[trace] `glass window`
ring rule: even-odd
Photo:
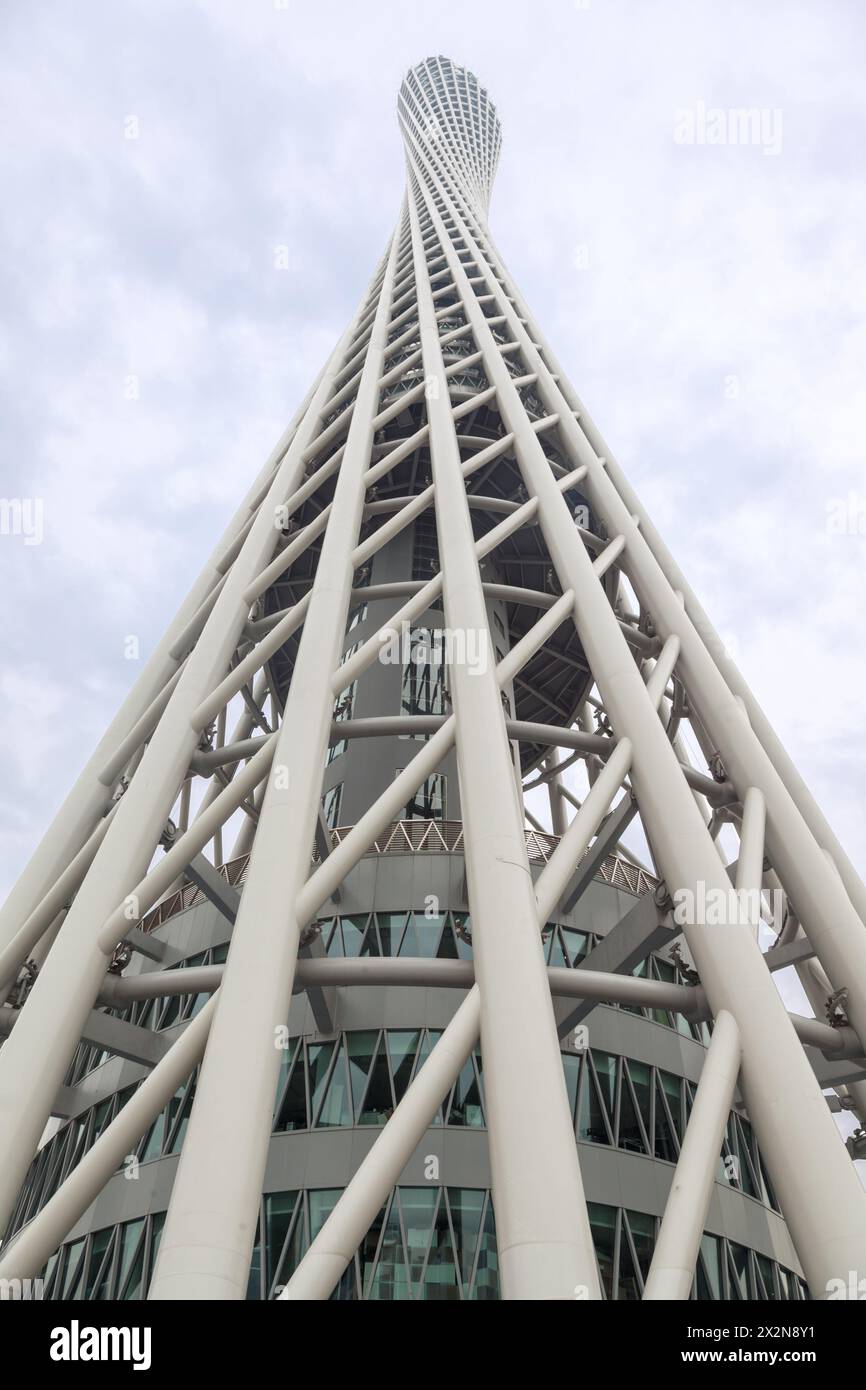
[[[421,785],[407,806],[404,815],[404,819],[446,820],[446,777],[441,774],[432,774]]]
[[[593,1049],[591,1054],[602,1097],[609,1119],[613,1121],[615,1110],[617,1075],[617,1056]]]
[[[613,1100],[612,1095],[609,1112],[602,1101],[602,1094],[592,1065],[585,1065],[582,1069],[582,1081],[580,1092],[577,1135],[580,1140],[607,1145],[612,1143],[611,1130],[613,1114]],[[600,1060],[603,1074],[607,1071],[609,1065],[613,1063],[613,1077],[615,1089],[615,1065],[616,1059],[605,1054],[596,1054]],[[609,1084],[610,1078],[606,1076],[601,1085]]]
[[[495,1221],[492,1203],[488,1194],[476,1263],[476,1268],[470,1295],[473,1300],[486,1301],[499,1299],[498,1260],[495,1232]]]
[[[376,921],[381,947],[381,955],[386,956],[397,956],[399,951],[406,924],[407,914],[403,913],[376,913]]]
[[[441,1030],[427,1029],[424,1034],[417,1056],[414,1074],[417,1075],[438,1040],[442,1034]],[[431,1122],[435,1126],[443,1123],[443,1101]]]
[[[588,1202],[587,1208],[599,1270],[600,1277],[605,1296],[610,1300],[613,1296],[613,1280],[617,1209],[603,1204]]]
[[[641,1297],[641,1286],[633,1256],[627,1223],[623,1216],[620,1232],[618,1274],[616,1296],[619,1301],[639,1301]]]
[[[307,1048],[312,1108],[313,1117],[317,1116],[324,1094],[329,1070],[335,1047],[335,1042],[329,1042],[322,1044],[310,1044]]]
[[[632,1088],[629,1082],[628,1068],[623,1062],[621,1081],[618,1144],[620,1148],[635,1152],[646,1153],[646,1148]]]
[[[657,1090],[655,1100],[654,1137],[653,1145],[655,1158],[671,1162],[676,1162],[678,1152],[672,1122],[673,1118],[679,1114],[679,1078],[665,1072],[657,1071]]]
[[[422,1298],[426,1301],[457,1301],[460,1296],[460,1281],[456,1265],[446,1201],[443,1191],[440,1198],[433,1228],[430,1248],[425,1271]]]
[[[547,954],[547,963],[552,966],[565,968],[569,965],[561,941],[559,931],[555,926],[550,934],[550,937]]]
[[[298,1202],[298,1191],[267,1194],[264,1199],[265,1208],[266,1250],[267,1261],[266,1270],[267,1289],[270,1290],[275,1282],[283,1249]]]
[[[485,1197],[485,1192],[480,1189],[447,1188],[447,1197],[456,1247],[457,1258],[462,1279],[464,1295],[468,1296],[472,1272],[482,1220]]]
[[[310,1240],[312,1244],[342,1194],[342,1189],[336,1188],[334,1189],[316,1189],[308,1191],[310,1232]]]
[[[91,1240],[87,1276],[80,1296],[85,1300],[94,1300],[106,1296],[107,1269],[97,1289],[97,1280],[102,1269],[108,1247],[114,1232],[113,1226],[93,1233]]]
[[[388,1030],[386,1035],[391,1066],[392,1078],[396,1103],[399,1103],[409,1086],[412,1075],[414,1063],[420,1040],[420,1030]]]
[[[480,1088],[474,1065],[474,1060],[471,1055],[462,1067],[452,1092],[450,1109],[448,1113],[447,1124],[452,1126],[483,1127],[485,1123],[482,1106]]]
[[[656,1235],[656,1225],[655,1218],[651,1215],[630,1210],[625,1213],[634,1251],[643,1281],[645,1281],[648,1274],[654,1248]]]
[[[431,959],[436,957],[445,918],[445,914],[434,914],[429,916],[423,913],[410,913],[406,930],[400,948],[400,956],[418,956]]]
[[[135,1257],[140,1245],[143,1255],[143,1243],[141,1239],[145,1223],[143,1218],[123,1223],[120,1229],[120,1242],[117,1284],[118,1295],[123,1298],[125,1291],[125,1286]]]
[[[580,1059],[578,1055],[570,1053],[561,1053],[572,1119],[572,1123],[574,1123],[575,1112],[579,1087]]]
[[[632,1093],[637,1104],[639,1118],[642,1123],[644,1135],[648,1136],[650,1132],[651,1091],[652,1075],[650,1067],[644,1063],[631,1059],[627,1063],[628,1074],[631,1082]]]
[[[339,823],[343,788],[343,784],[341,783],[325,792],[322,803],[325,820],[329,829],[335,829]]]
[[[449,917],[445,922],[442,933],[437,952],[437,957],[441,959],[458,959],[458,948],[451,920]]]
[[[361,953],[361,949],[367,924],[367,919],[364,915],[357,917],[343,916],[340,920],[344,946],[344,953],[346,957],[356,957]]]
[[[291,1073],[274,1127],[275,1131],[307,1129],[307,1089],[304,1077],[304,1052],[303,1042],[296,1049]]]
[[[590,939],[587,933],[577,931],[571,928],[563,927],[560,930],[570,964],[573,968],[588,955]]]
[[[400,1223],[399,1206],[395,1193],[391,1200],[389,1213],[379,1244],[378,1257],[373,1268],[370,1247],[375,1236],[375,1222],[362,1249],[362,1257],[367,1265],[365,1285],[365,1297],[381,1301],[406,1301],[412,1297]]]
[[[445,691],[445,653],[442,629],[415,628],[410,631],[406,665],[403,669],[401,703],[401,714],[409,716],[442,714],[446,712]],[[417,735],[423,739],[427,735]]]
[[[731,1297],[743,1300],[747,1300],[751,1297],[749,1287],[749,1253],[747,1248],[733,1241],[727,1242],[730,1255],[729,1278]]]
[[[366,1094],[358,1121],[359,1125],[384,1125],[393,1112],[394,1104],[389,1069],[384,1041],[380,1038],[374,1058],[370,1068]]]
[[[333,1127],[350,1126],[353,1122],[353,1113],[346,1062],[345,1045],[341,1042],[338,1048],[336,1059],[316,1123],[321,1127]]]
[[[722,1282],[719,1238],[705,1233],[701,1241],[697,1274],[698,1300],[722,1300]]]
[[[420,1281],[430,1245],[434,1213],[438,1192],[437,1188],[402,1187],[398,1189],[400,1206],[405,1231],[411,1281],[414,1295],[419,1291]]]

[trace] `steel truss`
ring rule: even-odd
[[[480,1035],[483,1052],[491,1168],[503,1293],[508,1299],[601,1296],[560,1058],[552,997],[648,1004],[714,1020],[714,1032],[647,1283],[646,1298],[688,1298],[727,1113],[738,1083],[813,1296],[866,1265],[866,1200],[804,1046],[866,1066],[866,891],[562,371],[491,242],[485,219],[501,141],[497,113],[471,72],[434,57],[409,72],[398,99],[408,182],[395,233],[353,319],[0,913],[0,1027],[8,1035],[0,1053],[0,1208],[6,1221],[93,1007],[194,989],[212,994],[105,1132],[0,1260],[0,1276],[33,1276],[66,1235],[167,1100],[200,1062],[199,1078],[149,1297],[242,1299],[246,1287],[280,1061],[273,1039],[295,992],[306,989],[325,1022],[333,989],[381,982],[456,987],[466,996],[281,1296],[328,1298]],[[696,904],[732,886],[716,837],[725,820],[738,830],[737,890],[783,889],[789,909],[779,945],[804,979],[816,1019],[788,1015],[750,922],[713,925],[689,909],[682,929],[700,984],[667,985],[611,970],[547,970],[537,941],[551,914],[607,862],[635,813],[650,845],[655,877],[623,848],[616,863],[656,889],[654,927],[668,923],[672,898]],[[304,932],[365,853],[394,851],[406,801],[456,749],[463,823],[441,850],[465,854],[475,962],[310,959]],[[487,634],[490,598],[512,603],[526,626],[506,654],[480,671],[452,660],[446,716],[335,718],[335,700],[379,658],[386,638],[442,600],[449,631]],[[354,826],[324,835],[318,813],[329,744],[410,731],[424,736],[412,759]],[[124,976],[108,970],[120,943],[159,955],[148,932],[198,892],[235,923],[227,965]],[[380,549],[432,509],[441,567],[429,580],[369,586],[369,564]],[[544,683],[547,659],[577,663],[587,661],[588,696],[574,720]],[[392,619],[340,661],[350,607],[362,597],[393,599]],[[528,583],[495,585],[484,578],[484,558],[521,542]],[[555,834],[530,841],[524,792],[546,785]],[[425,449],[431,476],[397,496],[376,492]],[[507,692],[520,683],[554,719],[515,719]],[[574,760],[586,764],[590,789],[581,805],[561,777]],[[224,856],[223,829],[239,812],[244,820],[229,859],[244,862],[243,886]],[[290,643],[293,656],[284,704],[277,699],[273,664]],[[827,995],[845,990],[845,1018],[820,1022]],[[866,1119],[865,1083],[854,1079],[844,1097]],[[694,767],[680,734],[690,725],[706,762]],[[535,781],[523,786],[520,754],[538,748]],[[573,510],[585,499],[592,525]]]

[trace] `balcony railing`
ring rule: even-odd
[[[364,855],[463,853],[463,823],[459,821],[414,820],[393,821],[371,845]],[[639,897],[658,888],[659,879],[615,854],[603,858],[595,878],[634,896]],[[142,931],[151,932],[174,916],[207,900],[203,891],[194,884],[187,884],[168,896],[142,919]],[[559,837],[527,828],[525,832],[527,853],[530,864],[547,864],[559,841]],[[219,872],[231,886],[241,888],[246,880],[250,855],[245,854],[221,866]],[[344,826],[330,831],[333,847],[342,842],[354,827]],[[312,862],[317,862],[319,855],[315,854]]]

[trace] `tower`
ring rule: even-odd
[[[1,1277],[44,1277],[48,1296],[214,1299],[257,1297],[686,1298],[824,1296],[866,1260],[866,1200],[824,1094],[866,1113],[866,892],[537,327],[490,239],[486,215],[501,142],[497,112],[473,75],[445,58],[430,58],[408,73],[398,98],[408,177],[395,232],[356,313],[0,913],[0,1106]],[[790,1016],[772,972],[792,963],[804,981],[816,1018]],[[649,868],[621,843],[637,816],[649,848]],[[780,933],[772,951],[762,952],[760,918],[772,902]],[[534,786],[549,796],[550,832],[524,800]],[[737,861],[727,865],[717,842],[726,823],[738,834]],[[588,788],[578,797],[563,774],[580,763]]]

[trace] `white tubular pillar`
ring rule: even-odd
[[[353,328],[351,324],[334,353],[297,432],[282,458],[210,614],[128,788],[118,804],[111,823],[10,1036],[0,1052],[0,1225],[5,1223],[106,970],[113,947],[99,943],[103,924],[143,873],[158,842],[166,818],[198,744],[200,731],[192,722],[194,711],[226,670],[249,614],[242,593],[270,556],[276,541],[275,512],[302,472],[304,451],[310,441]]]
[[[144,1080],[117,1116],[73,1169],[53,1196],[3,1253],[0,1259],[0,1278],[27,1278],[35,1276],[121,1165],[148,1127],[191,1073],[202,1055],[215,1006],[215,996],[200,1011]]]
[[[449,243],[444,248],[484,360],[487,378],[495,383],[505,428],[515,434],[516,458],[529,493],[538,499],[538,519],[561,584],[575,593],[574,621],[613,727],[634,746],[631,779],[647,832],[671,893],[681,895],[685,935],[714,1013],[726,1008],[736,1019],[742,1042],[742,1087],[747,1107],[814,1297],[825,1297],[829,1282],[866,1265],[866,1197],[753,936],[742,924],[706,927],[696,915],[699,901],[727,900],[731,886],[605,594],[575,530],[571,516],[456,252]],[[665,641],[675,631],[681,643],[677,669],[690,694],[712,685],[717,740],[724,753],[748,735],[746,718],[691,626],[676,595],[660,576],[661,586],[638,583],[636,555],[643,556],[641,573],[655,565],[636,527],[604,475],[604,468],[582,436],[571,457],[598,481],[590,500],[605,496],[604,518],[611,536],[625,535],[624,566]],[[851,963],[866,953],[866,934],[819,849],[807,834],[803,866],[791,865],[791,846],[770,843],[771,799],[761,777],[768,813],[768,842],[774,866],[784,859],[808,906],[821,930],[824,903],[816,901],[812,870],[826,892],[847,950],[835,946],[835,961]],[[499,300],[509,331],[537,370],[545,404],[561,416],[562,438],[571,446],[578,426],[505,295]],[[758,779],[733,758],[725,767],[744,794]],[[480,256],[471,233],[452,205],[452,217],[469,250]],[[785,792],[771,767],[765,776],[777,805]],[[866,990],[866,961],[852,988]],[[755,757],[748,770],[767,756],[753,737]],[[780,822],[797,833],[782,810]],[[698,712],[707,723],[703,699]]]
[[[743,919],[753,929],[757,939],[759,932],[761,887],[764,875],[765,804],[761,792],[752,786],[745,795],[740,836],[740,847],[736,875],[736,891],[740,904],[746,909]],[[754,921],[748,908],[752,896],[756,896],[757,902]]]
[[[339,660],[353,580],[350,556],[359,532],[365,496],[364,473],[369,460],[400,240],[399,227],[392,242],[359,387],[287,700],[211,1033],[179,1164],[149,1295],[150,1299],[239,1299],[244,1298],[269,1140],[280,1053],[275,1040],[289,1013],[301,927],[296,903],[309,871],[332,715],[331,678]]]
[[[558,760],[557,756],[558,750],[554,749],[544,761],[545,770],[550,774],[547,783],[552,830],[555,835],[562,836],[566,831],[568,822],[566,814],[562,789],[561,775],[556,769]]]
[[[644,1300],[686,1300],[689,1296],[702,1235],[711,1198],[716,1169],[739,1070],[740,1048],[736,1021],[723,1009],[716,1017],[712,1039],[703,1066],[699,1083],[655,1246],[644,1293]]]
[[[456,741],[476,977],[481,998],[481,1035],[493,1198],[496,1214],[502,1292],[504,1299],[574,1299],[577,1286],[600,1298],[597,1268],[584,1196],[549,987],[538,935],[536,902],[526,851],[523,810],[518,798],[464,481],[429,284],[411,173],[410,212],[425,380],[440,383],[442,389],[426,393],[446,627],[472,650],[484,652],[484,660],[474,667],[454,649],[448,666],[456,722]]]

